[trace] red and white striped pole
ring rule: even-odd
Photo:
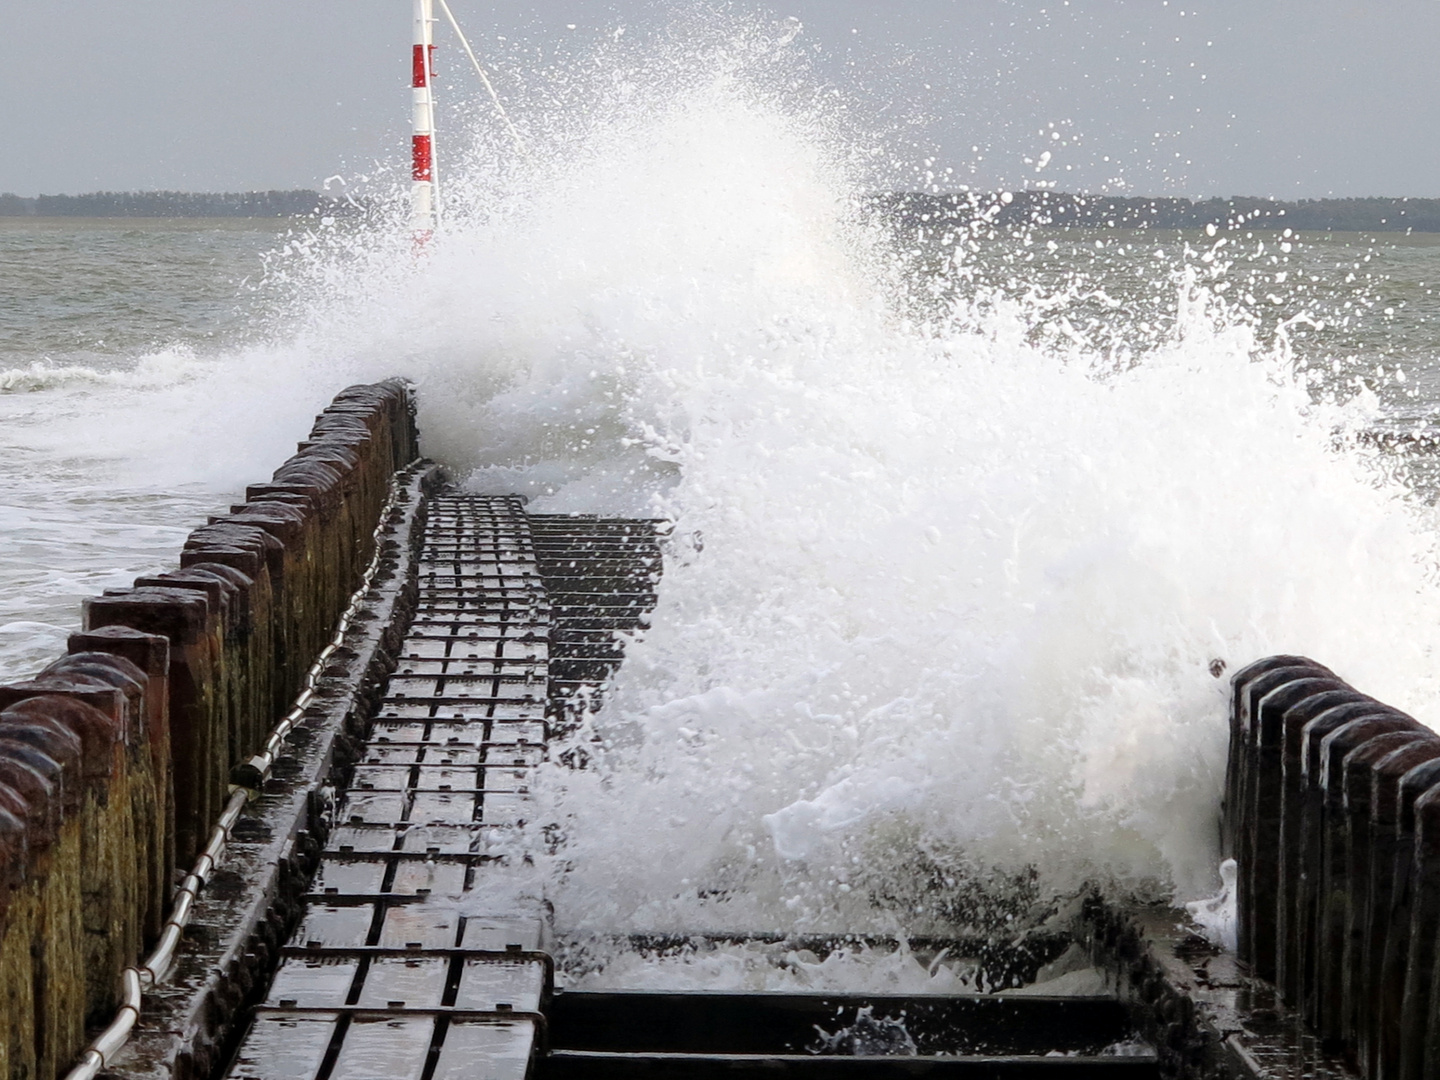
[[[411,223],[417,242],[424,243],[432,235],[437,223],[437,206],[434,153],[434,100],[432,90],[434,51],[432,31],[433,23],[433,0],[413,0],[412,97],[412,172]]]

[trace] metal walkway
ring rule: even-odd
[[[545,755],[550,612],[526,516],[518,499],[440,498],[431,500],[419,570],[417,611],[349,789],[340,798],[336,820],[303,917],[229,1074],[233,1078],[340,1080],[454,1080],[475,1075],[478,1061],[490,1076],[524,1078],[552,983],[551,960],[543,950],[545,922],[539,901],[492,887],[493,848],[526,813],[529,774]]]
[[[520,499],[448,496],[431,499],[418,570],[418,606],[349,788],[338,796],[335,821],[300,923],[225,1075],[237,1080],[582,1080],[793,1074],[805,1076],[1106,1077],[1158,1077],[1153,1051],[1134,1042],[1124,1008],[1110,999],[999,998],[985,995],[905,999],[822,996],[584,993],[554,994],[554,965],[543,898],[528,894],[507,871],[507,840],[528,814],[530,775],[547,754],[547,737],[573,728],[598,701],[622,656],[621,634],[641,624],[655,603],[661,561],[655,522],[525,514]]]

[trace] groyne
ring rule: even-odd
[[[289,707],[373,555],[373,533],[396,471],[417,457],[413,404],[405,383],[391,381],[346,389],[318,416],[309,437],[268,482],[248,488],[244,502],[192,532],[177,567],[85,602],[83,629],[70,637],[68,653],[29,679],[0,686],[0,1078],[47,1080],[66,1071],[86,1047],[87,1029],[110,1023],[118,1007],[122,973],[168,936],[176,939],[196,896],[182,892],[171,909],[177,870],[195,864],[250,757],[260,752],[272,725]]]
[[[1238,862],[1238,956],[1254,975],[1273,984],[1278,1000],[1299,1015],[1329,1050],[1342,1054],[1369,1078],[1420,1080],[1440,1072],[1440,999],[1435,986],[1440,928],[1440,737],[1411,717],[1354,689],[1327,668],[1305,657],[1275,655],[1235,674],[1230,714],[1230,751],[1222,829],[1224,847]]]

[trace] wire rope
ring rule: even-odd
[[[440,6],[457,36],[494,105],[508,132],[520,153],[529,161],[534,162],[524,141],[512,122],[499,97],[492,83],[476,56],[446,0],[438,0]]]

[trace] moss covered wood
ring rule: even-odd
[[[67,1069],[86,1043],[86,1028],[113,1015],[120,972],[156,942],[179,866],[189,866],[227,800],[230,770],[259,748],[276,717],[284,712],[364,569],[391,475],[418,455],[412,400],[407,384],[393,380],[344,390],[318,417],[309,436],[268,482],[250,487],[243,504],[198,528],[187,539],[177,568],[85,602],[83,630],[70,638],[69,653],[30,679],[0,687],[0,1080],[50,1080]]]

